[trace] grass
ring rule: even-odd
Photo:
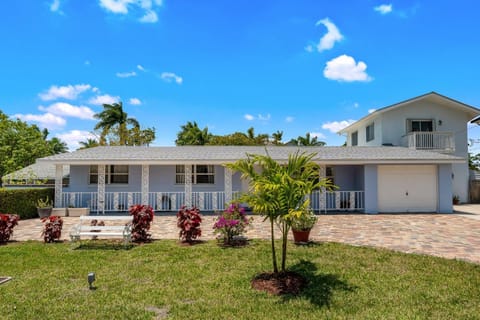
[[[220,248],[212,241],[190,247],[179,246],[177,242],[163,240],[125,250],[118,246],[102,246],[90,245],[74,250],[67,244],[45,244],[38,242],[10,243],[0,247],[0,276],[13,276],[12,280],[0,286],[0,307],[2,319],[164,319],[323,319],[480,319],[480,266],[465,262],[420,255],[410,255],[385,250],[326,243],[303,247],[289,246],[288,266],[308,277],[309,285],[299,296],[276,297],[250,289],[250,279],[260,272],[271,270],[269,245],[268,241],[254,240],[249,246],[241,248]],[[92,271],[96,273],[95,290],[88,290],[87,274]]]

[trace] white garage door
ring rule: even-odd
[[[378,166],[378,208],[379,212],[437,212],[437,167],[434,165],[414,165],[410,166],[388,165],[383,166]]]

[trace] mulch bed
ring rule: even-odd
[[[255,290],[265,291],[273,295],[281,295],[290,294],[295,295],[299,294],[306,284],[307,282],[305,278],[301,275],[296,272],[288,272],[270,273],[263,273],[256,276],[252,279],[251,284],[252,288],[257,289]]]

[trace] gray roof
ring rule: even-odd
[[[289,155],[296,152],[316,153],[315,161],[326,164],[352,164],[385,163],[453,163],[465,162],[465,159],[455,156],[432,152],[414,150],[402,147],[325,147],[267,146],[199,146],[155,147],[106,146],[80,150],[51,156],[36,160],[40,163],[61,164],[148,164],[208,164],[222,164],[228,162],[233,162],[239,159],[246,158],[247,154],[268,154],[277,161],[287,160]]]
[[[3,179],[12,179],[16,180],[29,179],[38,179],[42,180],[47,179],[52,180],[50,179],[55,179],[56,174],[55,171],[55,166],[53,163],[43,162],[38,162],[31,165],[11,173],[4,176],[3,175]],[[63,177],[69,176],[70,170],[69,166],[63,166]]]

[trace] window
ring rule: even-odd
[[[105,184],[128,184],[129,170],[129,165],[110,165],[105,167]],[[89,184],[98,184],[98,165],[91,165],[89,175]]]
[[[373,123],[366,127],[366,141],[368,142],[374,140],[374,123]]]
[[[214,178],[215,174],[213,165],[192,165],[192,184],[214,184]],[[175,184],[185,184],[185,165],[176,165],[176,179]]]
[[[333,185],[334,183],[334,168],[330,166],[327,166],[326,169],[326,173],[325,178],[327,178]]]
[[[431,119],[420,120],[416,119],[410,119],[408,120],[407,121],[407,132],[432,132],[434,129],[434,121]]]
[[[353,146],[357,146],[358,144],[358,131],[356,131],[351,134],[351,145]]]

